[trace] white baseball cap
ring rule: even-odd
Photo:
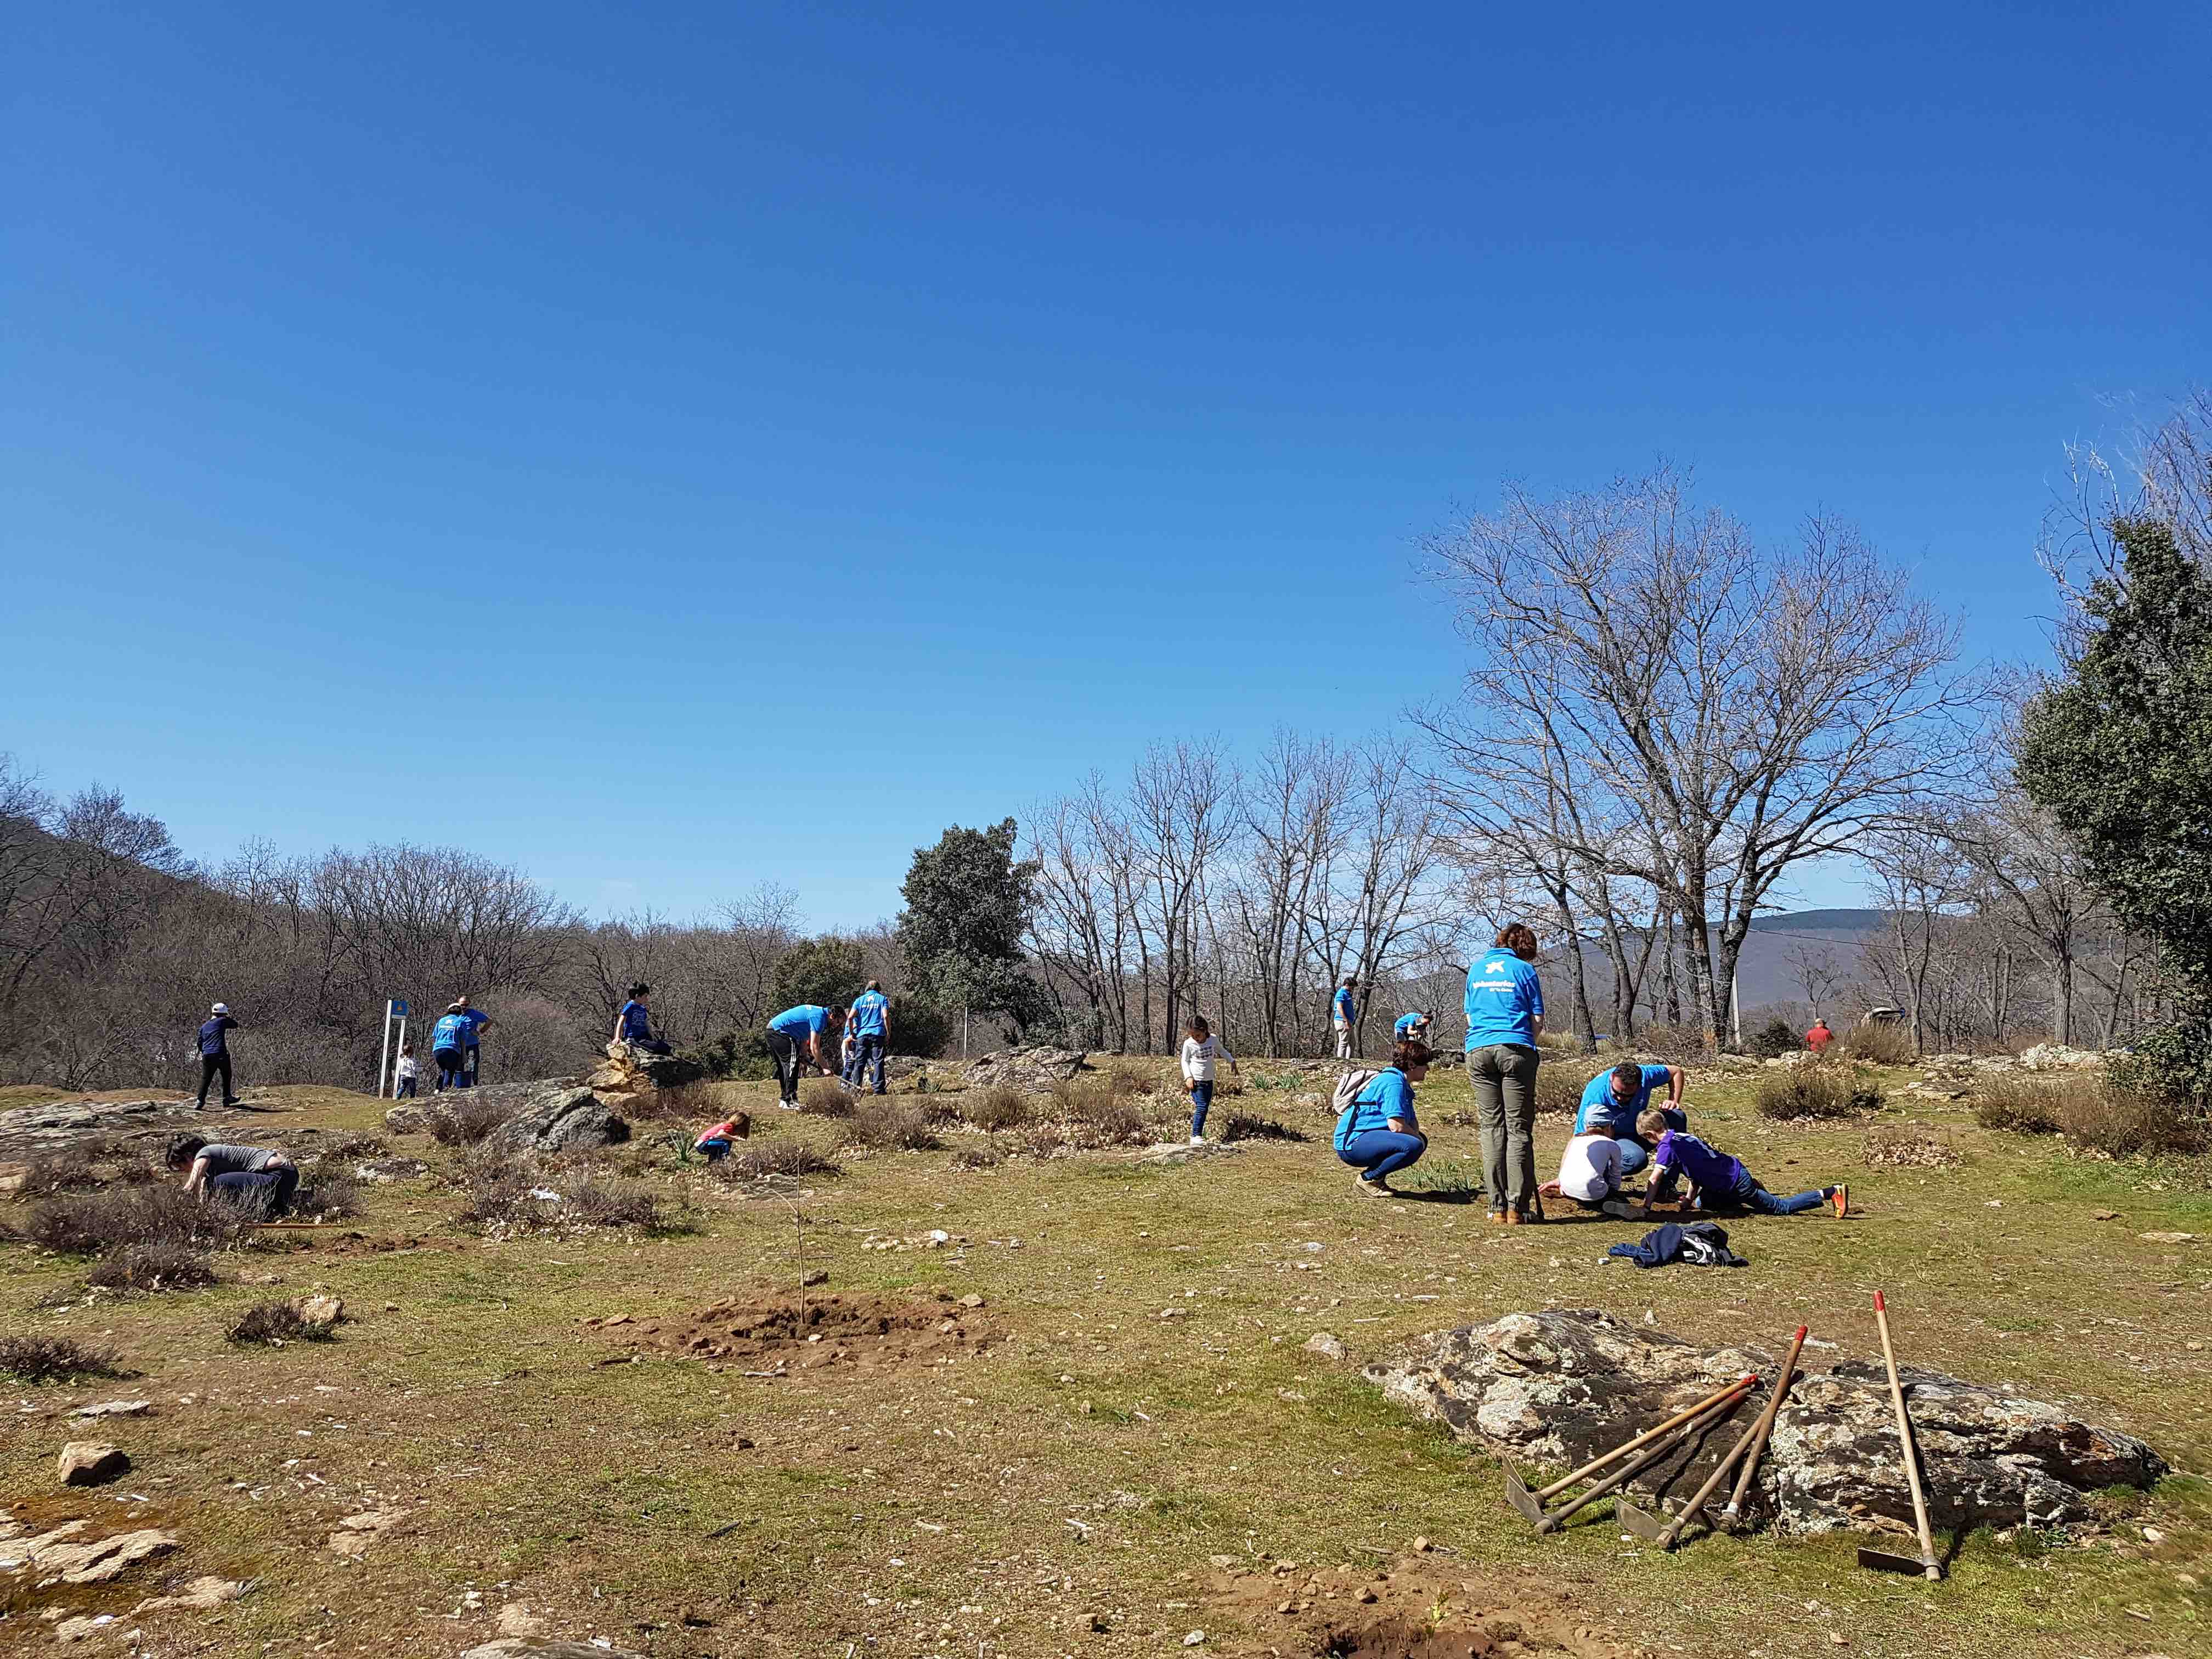
[[[213,1005],[210,1012],[215,1015],[228,1015],[229,1011],[226,1004],[221,1002],[217,1002]]]

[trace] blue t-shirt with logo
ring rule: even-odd
[[[458,1013],[447,1013],[441,1018],[434,1025],[431,1041],[432,1049],[460,1049],[465,1046],[466,1035],[473,1030],[465,1017]]]
[[[856,1035],[883,1035],[884,1031],[884,1018],[889,1000],[881,992],[863,992],[852,1004],[850,1013],[850,1030]]]
[[[458,1017],[465,1023],[463,1043],[464,1048],[476,1048],[479,1046],[479,1031],[481,1027],[489,1023],[489,1018],[480,1011],[471,1009],[461,1012]]]
[[[1493,947],[1469,972],[1463,1004],[1468,1025],[1466,1044],[1468,1051],[1500,1042],[1533,1048],[1536,1042],[1532,1020],[1545,1012],[1537,970],[1509,948]]]
[[[1411,1036],[1416,1029],[1428,1016],[1421,1012],[1416,1012],[1405,1014],[1397,1020],[1394,1027],[1394,1036],[1402,1041]]]
[[[650,1012],[645,1005],[632,1000],[626,1001],[620,1010],[620,1028],[624,1040],[636,1042],[647,1041],[650,1037]]]
[[[1334,1018],[1347,1025],[1355,1023],[1354,999],[1352,992],[1347,988],[1340,988],[1335,994],[1333,1003]]]
[[[1358,1135],[1389,1127],[1389,1120],[1395,1116],[1407,1123],[1410,1131],[1418,1131],[1413,1085],[1403,1072],[1393,1066],[1384,1070],[1363,1088],[1340,1115],[1334,1136],[1334,1147],[1341,1153]]]
[[[783,1012],[770,1020],[769,1029],[798,1040],[822,1032],[828,1023],[828,1009],[818,1005],[800,1005]]]
[[[1583,1092],[1574,1132],[1580,1134],[1601,1118],[1608,1121],[1614,1138],[1635,1138],[1637,1116],[1645,1109],[1655,1089],[1671,1085],[1670,1068],[1663,1065],[1643,1065],[1640,1083],[1626,1101],[1613,1097],[1611,1089],[1612,1072],[1602,1073],[1592,1079]]]

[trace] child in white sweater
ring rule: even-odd
[[[1238,1070],[1237,1060],[1211,1032],[1206,1019],[1194,1015],[1188,1023],[1186,1040],[1181,1049],[1182,1072],[1189,1091],[1193,1109],[1190,1145],[1203,1145],[1203,1127],[1214,1091],[1217,1060],[1226,1059],[1233,1073]]]

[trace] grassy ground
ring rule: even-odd
[[[1313,1653],[1298,1620],[1221,1589],[1224,1571],[1280,1559],[1349,1570],[1349,1586],[1430,1539],[1425,1570],[1492,1598],[1561,1598],[1579,1621],[1662,1652],[1920,1654],[2052,1656],[2212,1652],[2212,1491],[2181,1474],[2087,1545],[1972,1536],[1942,1585],[1856,1571],[1849,1540],[1705,1540],[1670,1558],[1629,1545],[1602,1520],[1541,1541],[1501,1501],[1494,1464],[1384,1407],[1356,1370],[1402,1335],[1546,1306],[1593,1306],[1698,1340],[1782,1343],[1801,1319],[1846,1354],[1878,1355],[1866,1292],[1884,1286],[1906,1358],[2065,1403],[2146,1437],[2182,1471],[2212,1463],[2211,1243],[2155,1244],[2144,1231],[2212,1232],[2203,1169],[2075,1161],[2051,1143],[1984,1134],[1961,1104],[1904,1101],[1880,1121],[1936,1125],[1966,1157],[1963,1170],[1863,1168],[1864,1123],[1788,1131],[1755,1118],[1741,1081],[1693,1088],[1696,1126],[1779,1190],[1848,1178],[1863,1218],[1747,1221],[1735,1240],[1754,1265],[1735,1273],[1597,1266],[1623,1223],[1489,1230],[1478,1202],[1364,1200],[1325,1147],[1326,1118],[1293,1117],[1315,1139],[1168,1168],[1100,1153],[955,1170],[951,1150],[856,1156],[790,1200],[710,1187],[654,1141],[624,1154],[670,1197],[690,1194],[685,1232],[480,1238],[450,1223],[460,1200],[434,1177],[370,1190],[356,1243],[325,1234],[225,1257],[223,1285],[189,1294],[82,1301],[82,1265],[9,1245],[0,1251],[0,1327],[112,1344],[137,1380],[1,1389],[0,1481],[21,1521],[81,1515],[168,1528],[184,1547],[115,1585],[15,1591],[0,1648],[47,1608],[125,1612],[158,1585],[211,1572],[258,1583],[223,1610],[147,1615],[145,1652],[457,1654],[519,1605],[555,1632],[665,1655],[1123,1655],[1182,1650]],[[794,1370],[776,1379],[632,1351],[586,1318],[687,1314],[724,1297],[795,1297],[812,1270],[827,1294],[976,1293],[983,1354],[911,1368]],[[104,1427],[137,1465],[115,1487],[63,1495],[52,1467],[75,1403],[148,1398],[156,1414]],[[318,1287],[337,1292],[355,1316],[331,1342],[240,1350],[222,1334],[252,1302]],[[378,1127],[378,1102],[318,1089],[262,1096],[301,1109],[264,1129]],[[1475,1132],[1442,1121],[1467,1099],[1455,1073],[1423,1088],[1435,1170],[1475,1169]],[[836,1122],[775,1113],[769,1085],[731,1085],[769,1141],[836,1139]],[[341,1516],[398,1507],[405,1518],[351,1560],[325,1547]],[[1354,1363],[1332,1365],[1299,1346],[1322,1329],[1343,1338]],[[954,1236],[940,1250],[862,1248],[935,1228]],[[1546,1119],[1539,1157],[1549,1173],[1565,1125]],[[394,1138],[393,1150],[447,1161],[421,1138]],[[1216,1106],[1285,1113],[1256,1093]],[[416,1238],[462,1248],[368,1249]]]

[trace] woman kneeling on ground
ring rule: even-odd
[[[221,1198],[245,1210],[271,1217],[285,1213],[299,1182],[299,1169],[288,1154],[275,1149],[205,1141],[202,1137],[186,1134],[171,1139],[164,1160],[171,1170],[188,1170],[183,1187],[188,1194]]]
[[[1356,1182],[1357,1189],[1368,1196],[1389,1196],[1387,1176],[1416,1163],[1426,1151],[1427,1140],[1419,1130],[1414,1108],[1413,1086],[1425,1078],[1432,1051],[1419,1041],[1407,1040],[1395,1044],[1393,1063],[1363,1087],[1338,1121],[1334,1143],[1340,1160],[1361,1170]]]

